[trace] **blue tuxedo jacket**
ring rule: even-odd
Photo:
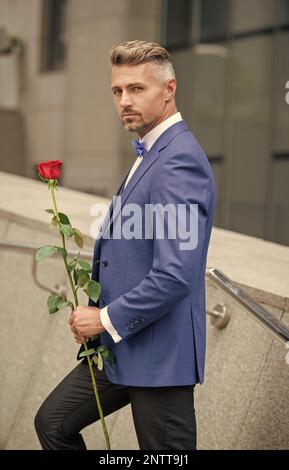
[[[182,205],[189,216],[190,204],[198,204],[198,243],[194,249],[180,250],[180,243],[184,241],[176,230],[176,237],[156,237],[155,226],[151,226],[153,237],[109,239],[104,235],[112,227],[109,213],[102,227],[102,236],[95,241],[92,278],[100,282],[102,289],[100,298],[96,304],[90,299],[88,305],[102,307],[109,304],[108,311],[111,322],[123,340],[116,344],[108,332],[102,332],[100,342],[110,348],[117,360],[112,369],[105,361],[105,372],[110,382],[130,386],[176,386],[195,384],[204,380],[206,331],[205,280],[206,259],[212,225],[215,201],[214,181],[208,160],[199,144],[187,127],[184,121],[180,121],[169,128],[160,136],[146,155],[128,183],[121,196],[121,209],[132,202],[140,207],[144,235],[145,204]],[[123,217],[114,213],[114,225],[118,217],[124,223]],[[165,217],[165,230],[168,221]]]

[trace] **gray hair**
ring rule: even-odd
[[[154,66],[156,79],[162,83],[163,83],[175,77],[175,73],[169,52],[163,47],[156,43],[145,41],[133,40],[135,41],[127,41],[114,46],[111,50],[110,55],[111,65],[121,65],[126,64],[137,65],[142,63],[151,62]]]

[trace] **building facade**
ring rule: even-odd
[[[214,170],[217,184],[218,201],[215,225],[284,244],[289,244],[289,105],[286,100],[289,84],[289,0],[142,0],[0,0],[0,26],[23,41],[23,52],[18,58],[19,85],[13,105],[1,104],[1,95],[6,98],[14,80],[7,80],[8,53],[0,55],[0,137],[2,141],[0,152],[0,170],[15,172],[31,177],[35,175],[35,162],[48,159],[61,159],[65,162],[62,183],[69,187],[92,193],[110,197],[135,159],[129,142],[134,136],[123,131],[113,106],[110,87],[109,51],[113,44],[126,40],[139,39],[159,41],[171,51],[177,74],[177,101],[179,109],[206,152]]]

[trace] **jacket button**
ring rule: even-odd
[[[103,260],[101,263],[103,267],[107,267],[108,263],[108,261],[107,260]]]
[[[133,331],[133,330],[135,326],[134,327],[134,323],[132,320],[127,326],[127,327],[129,331]]]

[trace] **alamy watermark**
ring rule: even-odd
[[[163,205],[159,203],[155,204],[146,204],[142,206],[132,203],[121,207],[121,196],[114,196],[111,208],[110,215],[106,204],[96,204],[91,207],[90,215],[95,217],[90,227],[90,235],[95,239],[101,237],[104,239],[155,239],[162,240],[166,239],[179,240],[179,250],[192,250],[196,248],[198,243],[198,204],[176,204],[170,203]]]

